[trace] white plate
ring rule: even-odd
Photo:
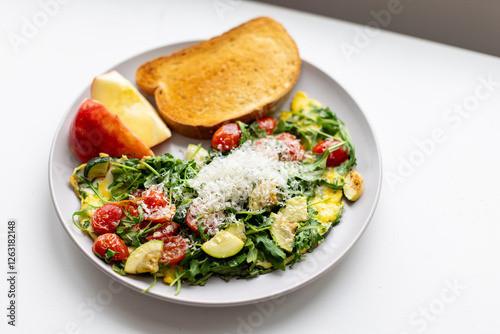
[[[291,269],[273,272],[250,279],[233,279],[228,283],[218,278],[210,278],[205,286],[183,286],[180,293],[176,296],[174,287],[170,287],[159,280],[147,294],[164,300],[186,304],[206,306],[223,306],[243,304],[261,301],[282,295],[304,286],[334,267],[356,243],[366,228],[375,210],[381,189],[382,171],[380,152],[375,135],[366,117],[355,102],[341,86],[318,68],[304,61],[302,67],[302,73],[291,95],[300,90],[331,108],[347,125],[355,146],[358,165],[357,170],[364,176],[364,195],[355,203],[346,203],[340,224],[334,228],[319,247]],[[153,280],[149,277],[121,276],[113,272],[110,265],[99,259],[91,252],[92,242],[90,237],[78,229],[72,222],[72,214],[80,209],[80,204],[69,182],[69,178],[73,171],[80,163],[71,151],[68,144],[68,135],[70,123],[84,98],[90,97],[90,84],[79,96],[60,124],[55,135],[49,159],[49,182],[54,205],[63,227],[84,255],[101,270],[115,279],[136,290],[141,291],[149,287]],[[134,83],[135,71],[142,64],[157,57],[168,54],[192,43],[190,42],[162,47],[140,54],[117,65],[113,68]],[[172,138],[154,148],[155,155],[168,152],[182,159],[187,143],[199,142],[174,133]],[[290,100],[282,107],[289,108]]]

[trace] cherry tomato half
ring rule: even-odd
[[[127,213],[134,217],[139,217],[139,213],[136,206],[135,205],[127,204],[123,206],[123,210]]]
[[[184,238],[180,236],[176,235],[177,236],[171,236],[165,237],[162,255],[159,261],[160,262],[165,264],[168,263],[171,265],[177,264],[179,262],[184,258],[189,246],[188,242]]]
[[[93,253],[99,256],[104,259],[108,249],[116,253],[111,259],[111,261],[118,261],[127,259],[129,255],[129,251],[128,248],[122,239],[117,235],[113,233],[107,233],[99,236],[94,242],[93,249],[92,248]]]
[[[122,208],[123,214],[128,214],[134,217],[138,217],[139,213],[137,209],[138,207],[138,199],[133,199],[135,200],[125,200],[117,202],[111,203],[118,206]]]
[[[117,205],[110,203],[112,204],[106,204],[96,210],[92,216],[91,222],[94,232],[97,234],[114,233],[120,222],[120,221],[123,216],[123,212],[121,207]]]
[[[305,151],[299,140],[296,139],[296,137],[288,133],[282,133],[275,137],[283,146],[283,149],[281,155],[281,159],[287,161],[301,161],[304,159]]]
[[[144,213],[143,215],[145,220],[159,223],[164,222],[171,220],[175,213],[175,206],[170,204],[168,199],[165,195],[163,191],[156,187],[152,187],[142,193],[142,198]]]
[[[185,220],[187,224],[195,234],[199,235],[200,233],[198,229],[198,221],[192,212],[193,207],[191,206],[187,212]],[[202,221],[201,225],[204,226],[205,226],[203,217],[199,219]],[[205,233],[206,231],[208,229],[205,229]]]
[[[219,227],[224,219],[225,215],[223,211],[219,211],[211,212],[204,214],[200,215],[200,218],[196,219],[197,217],[193,214],[193,210],[197,204],[192,204],[187,213],[185,221],[195,234],[199,235],[200,233],[198,227],[198,223],[200,220],[202,228],[204,227],[203,233],[208,233],[209,228],[214,228]]]
[[[154,208],[155,209],[163,207],[169,204],[168,198],[166,198],[164,193],[163,191],[156,187],[152,187],[147,190],[143,192],[142,196],[141,196],[145,205],[149,208]]]
[[[212,138],[212,147],[220,151],[225,151],[230,150],[239,146],[239,141],[242,137],[241,132],[239,126],[235,123],[229,123],[220,127],[214,134]]]
[[[173,222],[170,221],[165,223],[161,227],[152,232],[148,234],[145,238],[146,241],[157,240],[161,240],[165,241],[167,237],[169,237],[175,234],[179,228],[179,225]]]
[[[260,130],[261,129],[264,129],[268,135],[272,135],[273,131],[277,126],[277,121],[275,118],[268,116],[267,116],[260,118],[256,119],[256,121],[259,125]]]
[[[142,197],[142,193],[145,191],[142,189],[136,189],[130,193],[130,195],[136,198],[138,198]]]
[[[349,155],[348,149],[343,146],[329,153],[326,163],[327,167],[334,167],[338,166],[348,159]],[[339,143],[339,141],[337,140],[330,139],[326,139],[317,143],[313,148],[313,153],[320,154],[324,153],[328,147]]]
[[[278,160],[279,158],[279,154],[277,148],[276,150],[276,145],[274,145],[275,140],[274,140],[270,138],[261,138],[256,140],[253,144],[255,150],[262,153],[265,156],[272,160]]]

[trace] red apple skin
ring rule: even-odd
[[[99,153],[105,153],[113,157],[119,157],[123,155],[140,159],[145,156],[153,156],[154,154],[146,144],[125,125],[118,116],[112,113],[101,103],[92,99],[85,99],[81,104],[70,126],[69,137],[69,145],[74,154],[84,163],[95,157],[99,156]]]

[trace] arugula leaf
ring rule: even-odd
[[[250,138],[250,134],[248,129],[248,125],[240,121],[236,121],[236,124],[239,126],[241,134],[242,135],[239,141],[239,145],[243,144],[245,142]]]
[[[319,180],[323,175],[326,168],[326,165],[329,154],[333,151],[344,145],[344,142],[340,142],[336,144],[328,147],[318,160],[313,163],[305,163],[300,166],[300,171],[297,177],[306,181],[310,182]]]
[[[131,230],[123,230],[120,232],[117,228],[116,234],[124,241],[126,245],[138,247],[141,246],[141,242],[139,236],[139,232]]]
[[[267,133],[265,129],[259,127],[259,123],[258,122],[254,122],[249,126],[248,130],[249,128],[250,137],[255,140],[256,139],[264,138],[267,137]]]
[[[285,252],[274,243],[267,235],[261,234],[255,234],[255,241],[257,246],[263,253],[266,259],[275,266],[275,267],[284,271],[285,269],[285,262],[286,256]]]
[[[151,222],[145,227],[143,229],[133,230],[131,228],[143,220],[137,220],[134,216],[134,220],[127,220],[127,218],[123,219],[119,226],[117,228],[115,232],[124,241],[126,245],[138,247],[142,244],[141,239],[153,231],[160,228],[163,224],[156,224],[151,227]],[[141,212],[140,217],[142,217],[142,211],[139,205],[139,211]]]
[[[201,262],[195,259],[194,259],[190,261],[188,269],[186,271],[186,275],[188,280],[191,281],[195,281],[195,277],[199,274],[201,274],[201,268],[200,264]],[[206,261],[206,260],[207,259],[203,260]]]
[[[104,260],[108,263],[110,263],[113,259],[114,255],[119,254],[119,252],[116,252],[112,250],[108,247],[104,256]]]
[[[188,210],[192,203],[192,199],[185,199],[177,208],[176,213],[175,213],[173,218],[172,219],[175,223],[182,224],[184,223],[187,215]]]
[[[85,210],[75,212],[72,216],[72,220],[76,227],[83,231],[87,231],[87,227],[88,229],[90,219],[88,218],[80,219],[81,216],[86,216],[87,214],[88,209],[83,209]],[[75,216],[78,216],[79,218],[79,224],[76,220],[75,222]]]
[[[299,260],[304,256],[302,253],[303,250],[310,252],[318,246],[320,242],[324,240],[323,236],[320,234],[320,230],[324,229],[324,226],[316,220],[310,217],[304,224],[303,222],[301,227],[297,228],[297,232],[293,243],[294,255],[291,265],[295,264]]]
[[[202,239],[207,240],[209,239],[209,234],[208,236],[205,232],[205,227],[203,227],[201,217],[199,217],[195,220],[197,220],[197,229],[200,234],[200,237],[201,235]]]
[[[296,132],[297,127],[295,123],[291,121],[291,118],[290,118],[285,121],[281,119],[279,120],[278,121],[277,126],[273,133],[277,133],[276,134],[280,133],[287,132],[291,133]]]
[[[248,249],[248,253],[246,255],[246,259],[247,263],[253,263],[257,261],[258,253],[258,249],[256,248],[254,243],[248,239],[247,240],[245,247],[249,248]]]
[[[89,181],[88,179],[83,176],[79,174],[77,174],[81,182],[86,183],[87,185],[101,201],[101,202],[105,204],[109,202],[102,197],[100,193],[95,187],[93,184],[93,182],[95,179]]]
[[[332,136],[337,136],[344,142],[348,149],[349,153],[349,159],[345,162],[336,168],[336,170],[339,174],[344,175],[354,166],[356,165],[355,150],[351,137],[343,121],[340,120],[335,113],[332,112],[329,107],[315,107],[313,112],[317,113],[317,121],[322,127],[321,131],[326,133]]]
[[[124,266],[125,266],[123,262],[115,262],[117,263],[113,263],[112,266],[113,271],[120,275],[125,276],[127,275],[125,271],[124,270]]]
[[[345,183],[344,179],[340,177],[335,177],[332,182],[330,182],[325,178],[321,178],[321,181],[327,186],[333,189],[342,189]]]

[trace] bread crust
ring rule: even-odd
[[[147,94],[155,97],[159,113],[173,130],[188,137],[200,139],[209,139],[215,130],[223,124],[237,120],[247,122],[279,108],[287,99],[299,77],[301,64],[298,48],[281,24],[268,17],[259,17],[232,29],[221,35],[148,62],[140,66],[136,72],[136,81],[139,88]]]

